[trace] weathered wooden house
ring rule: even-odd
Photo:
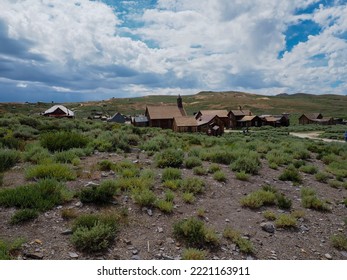
[[[198,123],[194,116],[183,116],[179,117],[175,117],[173,123],[173,130],[176,132],[198,132]]]
[[[107,122],[124,123],[126,122],[126,117],[120,113],[118,112],[116,113],[111,117],[107,119]]]
[[[258,127],[262,126],[262,120],[257,116],[244,116],[243,118],[237,121],[237,127]]]
[[[54,105],[49,109],[42,113],[42,115],[46,116],[59,118],[63,117],[72,118],[74,117],[74,112],[66,108],[65,106],[61,105]]]
[[[228,115],[228,111],[226,110],[201,110],[195,115],[196,119],[198,119],[202,116],[218,116],[221,121],[222,119],[225,128],[230,128],[230,120]]]
[[[299,117],[299,124],[304,125],[310,124],[329,125],[333,125],[334,123],[334,119],[331,117],[325,117],[325,119],[321,113],[314,113],[312,114],[304,114]]]
[[[259,116],[262,122],[262,125],[267,126],[279,127],[284,126],[289,126],[289,117],[286,116],[288,115],[262,115],[260,116]]]
[[[209,115],[202,115],[201,117],[197,119],[197,128],[198,132],[205,133],[209,135],[218,136],[223,134],[224,132],[224,123],[217,115],[213,116]]]
[[[150,127],[159,127],[165,129],[172,129],[173,127],[173,122],[175,117],[179,117],[186,116],[186,112],[183,107],[182,98],[179,96],[177,99],[177,106],[148,106],[146,107],[145,116],[147,117],[148,121]]]
[[[229,111],[228,116],[230,124],[230,128],[234,129],[239,128],[240,128],[243,126],[242,122],[239,122],[246,116],[251,116],[253,115],[251,111],[249,110],[242,110],[242,108],[238,109],[240,110],[233,110]]]

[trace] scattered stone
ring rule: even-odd
[[[310,230],[309,229],[306,225],[302,225],[301,224],[300,229],[302,232],[306,232]]]
[[[82,207],[83,206],[82,201],[81,203],[80,201],[76,203],[75,206],[78,207]]]
[[[151,209],[147,209],[147,213],[149,216],[153,216],[153,213]]]
[[[87,183],[83,186],[86,187],[99,186],[99,184],[91,181]]]
[[[247,256],[246,260],[253,260],[255,259],[251,256]]]
[[[157,231],[160,233],[162,233],[163,232],[163,228],[159,227],[158,227]]]
[[[75,259],[79,257],[79,255],[77,253],[73,252],[69,252],[69,254],[70,258],[71,258]]]
[[[171,244],[175,243],[175,240],[171,238],[166,238],[166,243],[170,243]]]
[[[162,258],[165,260],[174,260],[174,258],[170,256],[163,254],[162,253]]]
[[[62,232],[60,233],[63,235],[68,235],[73,234],[73,231],[71,229],[67,229]]]
[[[137,255],[139,251],[136,249],[132,251],[133,256],[134,255]]]
[[[241,209],[238,209],[235,211],[240,212],[241,212]]]
[[[265,231],[269,233],[273,233],[275,232],[275,228],[276,229],[274,224],[270,222],[264,222],[260,224],[261,228]]]
[[[27,252],[23,254],[25,255],[24,256],[28,258],[35,259],[41,259],[39,260],[43,259],[43,254],[41,253],[31,253]]]
[[[125,244],[130,245],[133,243],[129,240],[126,239],[124,240]]]
[[[342,251],[340,252],[342,256],[347,258],[347,252],[346,251]]]
[[[225,222],[228,223],[231,221],[229,219],[225,219]]]
[[[139,255],[134,255],[130,258],[133,260],[140,260],[141,259]]]
[[[133,163],[135,164],[139,163],[139,160],[134,160]]]
[[[35,239],[34,242],[41,245],[42,243],[42,241],[38,239]]]
[[[330,254],[326,254],[324,255],[326,259],[331,260],[332,260],[332,256]]]

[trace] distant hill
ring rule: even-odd
[[[228,110],[241,108],[250,110],[256,114],[276,114],[285,112],[295,115],[299,115],[306,112],[320,112],[325,116],[340,117],[347,118],[347,96],[335,95],[315,95],[303,93],[289,94],[283,93],[273,96],[267,96],[235,91],[219,92],[203,91],[193,95],[183,96],[183,102],[188,115],[203,109],[226,109]],[[104,114],[113,115],[116,111],[129,115],[144,113],[146,105],[164,105],[175,104],[177,96],[161,96],[157,95],[132,98],[113,98],[108,100],[79,103],[70,103],[64,104],[70,109],[75,111],[77,117],[85,117],[94,112],[103,112]],[[9,112],[31,114],[42,112],[54,104],[49,103],[19,104],[0,103],[0,113],[4,113]]]

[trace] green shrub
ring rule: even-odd
[[[347,251],[347,236],[343,234],[338,234],[331,237],[331,241],[333,246],[334,247],[339,250],[342,250]]]
[[[291,181],[294,183],[301,183],[302,181],[301,175],[300,174],[298,170],[292,165],[291,165],[284,169],[282,173],[279,177],[280,180],[285,181]]]
[[[6,189],[0,190],[0,205],[6,207],[15,207],[24,209],[26,208],[31,209],[35,209],[39,211],[45,211],[51,209],[55,206],[63,203],[67,201],[73,197],[62,184],[54,180],[50,179],[45,179],[38,182],[38,183],[27,185],[21,186],[11,189]]]
[[[178,168],[182,165],[184,157],[184,155],[183,151],[174,149],[167,149],[162,152],[157,154],[156,159],[156,163],[158,167],[162,168],[169,167]]]
[[[156,196],[154,192],[148,188],[137,188],[132,190],[132,196],[135,202],[141,206],[145,206],[147,207],[152,206],[154,205],[156,200]]]
[[[148,169],[144,168],[146,169],[142,169],[140,172],[140,178],[150,180],[154,180],[155,178],[155,174],[153,170],[146,168]]]
[[[3,172],[9,169],[15,165],[20,159],[20,154],[19,152],[15,150],[5,149],[0,149],[0,172]]]
[[[209,174],[210,173],[214,173],[221,170],[220,166],[217,164],[214,163],[210,164],[210,165],[208,169]]]
[[[251,176],[244,171],[239,171],[241,172],[237,172],[235,175],[236,179],[240,180],[241,181],[248,181],[250,177]]]
[[[17,239],[12,242],[5,241],[0,239],[0,260],[10,260],[15,258],[16,253],[22,245],[24,243],[24,239],[18,238],[20,239]]]
[[[246,207],[253,208],[259,208],[264,205],[275,205],[276,203],[276,194],[270,191],[265,190],[261,189],[253,192],[249,194],[245,197],[241,199],[241,205]]]
[[[318,198],[316,195],[316,192],[311,188],[302,188],[301,191],[301,199],[302,205],[304,208],[308,208],[317,210],[322,211],[328,211],[330,210],[326,203]]]
[[[292,201],[283,194],[276,194],[277,206],[278,204],[279,208],[284,209],[290,209],[292,205]]]
[[[207,170],[201,166],[198,166],[193,168],[193,173],[196,175],[200,176],[207,175]]]
[[[164,199],[160,199],[156,201],[155,204],[158,209],[165,213],[172,213],[174,208],[174,205],[172,201],[162,200]]]
[[[329,180],[328,183],[330,187],[335,188],[337,189],[342,187],[343,185],[343,183],[339,181],[332,179],[333,180]]]
[[[70,150],[66,151],[58,152],[54,154],[54,158],[57,163],[71,163],[75,161],[76,159],[80,159],[76,155],[72,150]]]
[[[280,214],[275,221],[275,225],[279,228],[294,228],[297,226],[297,222],[296,218],[289,214]]]
[[[181,179],[182,175],[180,170],[176,168],[172,168],[168,167],[170,168],[165,168],[162,173],[162,180],[163,182],[171,180],[176,180]]]
[[[192,204],[195,202],[195,197],[193,193],[188,192],[185,192],[182,194],[182,198],[185,203]]]
[[[4,185],[3,184],[3,180],[4,176],[3,173],[0,173],[0,186]]]
[[[163,186],[170,189],[175,190],[176,190],[181,187],[182,183],[182,181],[180,180],[168,180],[164,182],[163,181]]]
[[[174,235],[178,238],[182,239],[189,246],[196,248],[200,248],[206,246],[213,246],[217,244],[218,240],[216,236],[214,231],[206,228],[204,222],[194,217],[189,218],[181,220],[175,223],[173,227],[174,231]]]
[[[111,171],[114,167],[114,163],[108,160],[103,160],[99,162],[98,163],[98,169],[101,171]]]
[[[175,196],[174,192],[170,191],[172,190],[167,190],[165,193],[165,200],[168,201],[172,201],[170,202],[174,201]]]
[[[303,165],[305,166],[301,166],[299,170],[305,173],[310,174],[316,174],[318,171],[317,167],[316,167],[312,165]]]
[[[201,156],[203,160],[207,160],[212,162],[215,163],[225,164],[227,165],[231,163],[235,158],[235,157],[232,152],[224,150],[216,149],[218,150],[213,150],[209,152],[202,153]]]
[[[203,192],[204,191],[205,183],[204,181],[198,178],[194,177],[183,179],[181,187],[184,192],[189,192],[194,194],[198,194]]]
[[[67,208],[69,209],[62,209],[61,212],[61,216],[64,220],[68,220],[75,219],[77,216],[78,218],[78,214],[76,210],[77,209],[71,208]]]
[[[25,162],[26,161],[28,161],[36,164],[43,163],[48,163],[53,161],[53,158],[49,151],[41,146],[36,144],[32,144],[27,146],[23,154]]]
[[[233,171],[242,172],[242,171],[248,174],[257,174],[260,168],[260,164],[259,155],[255,152],[250,152],[248,153],[241,153],[238,157],[230,166]]]
[[[227,180],[227,178],[225,174],[223,173],[225,172],[220,171],[216,171],[213,175],[213,179],[219,182],[226,182]]]
[[[36,178],[53,178],[59,180],[73,180],[76,178],[76,174],[72,171],[68,165],[61,164],[55,163],[51,163],[53,164],[42,164],[34,166],[29,168],[26,173],[26,177],[29,179]]]
[[[44,134],[41,135],[40,140],[41,145],[46,148],[51,152],[67,150],[74,148],[82,148],[86,147],[89,141],[89,139],[81,134],[79,134],[81,133],[61,131],[63,132],[51,132]]]
[[[265,218],[269,220],[276,220],[276,214],[273,212],[269,210],[267,210],[263,212],[264,219]]]
[[[293,156],[285,152],[281,149],[272,149],[266,156],[266,157],[270,165],[277,166],[287,165],[293,161]]]
[[[84,189],[80,192],[80,198],[81,202],[86,203],[105,204],[109,202],[113,199],[113,197],[117,192],[117,185],[116,181],[110,180],[105,180],[99,185],[101,186],[94,186]]]
[[[184,249],[182,255],[182,260],[205,260],[207,252],[204,250],[197,249],[193,248],[187,248],[189,249]]]
[[[244,238],[243,238],[239,232],[229,227],[227,227],[223,232],[223,236],[228,239],[232,241],[234,243],[239,247],[240,251],[248,254],[252,254],[254,253],[254,249],[253,245],[251,241]]]
[[[112,216],[96,215],[84,215],[77,218],[73,226],[73,234],[71,240],[77,249],[84,251],[91,252],[95,252],[102,251],[108,248],[113,241],[115,237],[116,233],[118,229],[118,224],[116,218]]]
[[[22,209],[17,211],[16,211],[14,215],[11,218],[10,223],[14,225],[15,224],[19,224],[32,220],[36,219],[38,216],[38,211],[33,209]]]
[[[191,169],[195,167],[197,167],[202,165],[202,162],[200,158],[196,157],[189,157],[185,159],[184,164],[186,168]]]
[[[327,182],[330,177],[330,175],[328,173],[324,172],[320,172],[316,173],[315,177],[318,182],[327,183]]]

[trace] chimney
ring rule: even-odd
[[[182,97],[179,95],[178,94],[177,103],[178,108],[183,109],[183,106]]]
[[[240,104],[239,106],[239,110],[242,111],[242,108]]]

